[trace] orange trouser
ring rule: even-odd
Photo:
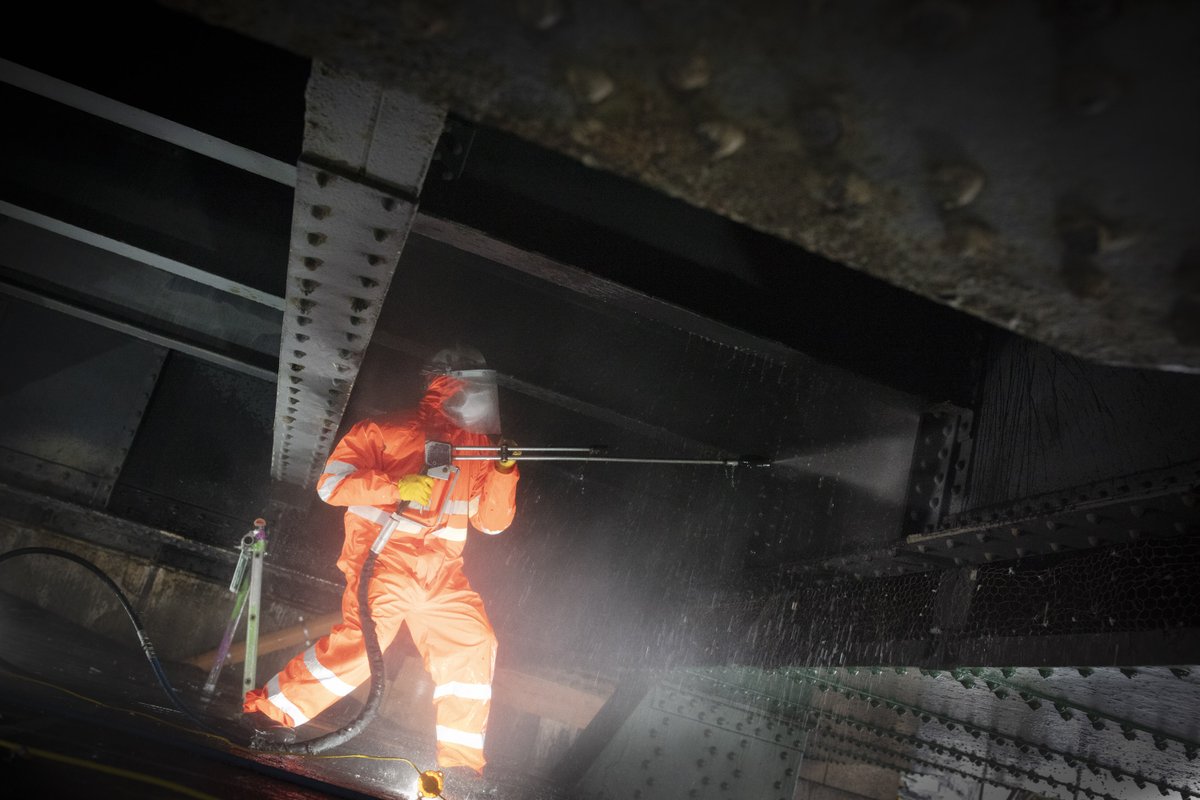
[[[431,565],[429,559],[411,552],[397,552],[394,541],[377,561],[370,584],[368,597],[381,650],[385,651],[405,622],[433,680],[437,730],[437,762],[440,767],[466,766],[480,771],[484,768],[483,741],[489,711],[497,641],[478,594],[472,590],[461,568],[461,558]],[[263,687],[246,693],[244,711],[260,711],[289,726],[304,724],[371,677],[358,616],[358,573],[347,569],[347,587],[342,600],[343,622],[291,661]]]

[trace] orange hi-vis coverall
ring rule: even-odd
[[[411,507],[403,512],[414,519],[403,520],[377,558],[368,593],[380,647],[385,651],[405,622],[435,684],[437,762],[440,767],[465,766],[481,771],[497,643],[482,601],[464,576],[462,555],[469,525],[486,534],[500,534],[513,521],[518,473],[515,464],[507,473],[490,461],[465,461],[454,464],[461,470],[448,498],[451,481],[435,480],[429,509]],[[359,571],[382,527],[396,508],[398,478],[425,471],[425,440],[448,442],[454,445],[489,445],[488,436],[460,430],[440,410],[456,389],[453,377],[435,377],[416,411],[393,418],[368,419],[355,424],[335,447],[317,484],[318,494],[326,503],[346,507],[344,545],[337,564],[347,579],[342,602],[343,621],[289,663],[262,687],[246,693],[244,712],[259,711],[288,726],[302,725],[370,678],[357,602]]]

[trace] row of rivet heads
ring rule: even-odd
[[[858,690],[846,688],[840,691],[847,699],[871,702],[871,706],[885,705],[899,716],[909,713],[927,723],[937,722],[951,732],[959,728],[977,739],[984,737],[1001,746],[1011,745],[1023,754],[1035,751],[1047,761],[1059,758],[1070,767],[1081,765],[1097,776],[1106,771],[1117,781],[1127,778],[1138,780],[1142,777],[1123,768],[1102,764],[1094,760],[1000,732],[983,728],[891,700],[881,700]],[[884,735],[894,738],[904,738],[917,746],[940,747],[912,735],[898,733],[868,722],[822,709],[810,708],[808,712],[841,724],[846,724],[858,730],[872,730],[877,736]],[[1185,756],[1192,761],[1197,755],[1195,745],[1185,745]],[[947,747],[946,752],[968,758],[973,754]],[[827,685],[822,690],[832,687]]]
[[[326,345],[344,361],[353,360],[366,344],[411,222],[412,206],[396,198],[318,170],[312,177],[316,184],[343,186],[342,198],[324,198],[330,201],[305,205],[299,198],[309,193],[298,190],[297,210],[293,224],[292,256],[289,268],[289,317],[285,323],[292,340],[291,356],[303,360],[307,348]],[[351,206],[342,214],[350,223],[322,225],[325,220],[336,219],[333,202]],[[285,357],[290,345],[284,345]]]
[[[981,766],[985,765],[994,771],[1046,784],[1053,788],[1060,788],[1072,792],[1077,791],[1090,798],[1106,798],[1113,800],[1120,800],[1104,792],[1085,787],[1080,781],[1068,781],[1039,773],[1034,770],[997,762],[990,759],[975,758],[971,763]],[[994,780],[907,753],[899,753],[852,738],[821,731],[822,735],[831,735],[836,739],[850,743],[855,747],[865,749],[908,762],[917,762],[943,772],[953,772],[975,780]],[[1152,784],[1164,798],[1174,793],[1186,800],[1193,795],[1188,787],[1175,787],[1164,781],[1156,781],[1139,774],[1113,774],[1113,778],[1119,783],[1124,781],[1126,775],[1140,790]],[[817,740],[814,745],[814,749],[834,752],[858,762],[867,763],[898,771],[904,771],[908,768],[870,759],[854,751],[836,747]],[[1093,771],[1093,775],[1100,776],[1099,772]]]
[[[1169,741],[1174,740],[1182,746],[1186,757],[1191,760],[1196,757],[1200,743],[1152,729],[1144,725],[1095,710],[1062,697],[1051,695],[1007,681],[1007,676],[1015,675],[1015,668],[1004,668],[1000,671],[1004,678],[986,674],[983,670],[954,670],[949,673],[967,689],[982,685],[1002,700],[1012,697],[1019,699],[1035,711],[1040,709],[1044,701],[1051,704],[1064,721],[1072,720],[1076,711],[1085,714],[1094,729],[1104,731],[1109,723],[1118,726],[1126,739],[1133,741],[1137,739],[1137,734],[1150,735],[1157,749],[1167,751]],[[819,677],[814,670],[805,675],[801,669],[794,673],[802,682],[818,682],[818,688],[825,691],[831,688],[849,698],[867,702],[874,707],[882,705],[900,715],[907,711],[927,722],[934,717],[951,729],[960,724],[969,733],[975,730],[974,726],[943,717],[923,709]],[[921,669],[921,675],[937,678],[941,671]],[[1137,673],[1130,668],[1122,668],[1121,672],[1129,677]],[[1186,677],[1188,670],[1171,671],[1178,677]],[[979,677],[982,683],[976,684],[974,678]],[[1081,675],[1087,668],[1080,668]]]
[[[1052,785],[1057,780],[1050,776],[1042,776],[1028,769],[954,747],[927,741],[910,734],[902,734],[848,719],[841,719],[832,721],[850,727],[860,732],[870,731],[877,737],[887,737],[901,744],[910,744],[917,749],[926,749],[932,754],[953,757],[955,761],[966,761],[976,766],[987,766],[997,771],[1006,771],[1016,774],[1023,774],[1043,780]],[[1153,782],[1164,795],[1170,791],[1187,792],[1187,787],[1174,787],[1165,781],[1153,781],[1140,774],[1102,767],[1086,759],[1072,757],[1064,762],[1068,769],[1086,768],[1095,777],[1102,778],[1105,772],[1109,772],[1117,783],[1129,779],[1141,787]],[[852,743],[858,746],[907,758],[918,758],[910,753],[897,753],[855,737],[837,734],[831,726],[821,726],[816,731],[822,736],[828,736]],[[925,762],[945,769],[950,767],[933,761]]]

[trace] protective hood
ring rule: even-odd
[[[436,410],[456,427],[469,432],[490,435],[499,435],[501,431],[496,376],[495,371],[484,369],[454,371],[434,377],[429,384],[423,404],[431,410]]]

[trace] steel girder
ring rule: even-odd
[[[314,483],[332,445],[399,258],[415,216],[417,197],[445,121],[445,110],[394,89],[387,89],[316,63],[308,86],[304,144],[297,175],[281,345],[272,462],[272,478],[302,487]]]

